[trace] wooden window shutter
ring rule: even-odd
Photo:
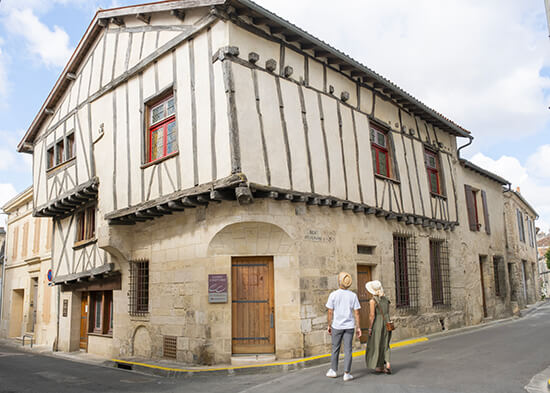
[[[469,226],[471,231],[476,231],[478,230],[475,210],[475,206],[474,195],[472,189],[469,185],[465,185],[465,192],[467,209],[469,222]]]
[[[483,190],[481,190],[482,203],[483,205],[484,215],[485,229],[487,234],[491,234],[490,224],[489,219],[489,214],[487,200],[486,192]]]
[[[33,253],[36,254],[39,252],[40,244],[40,237],[41,223],[41,219],[36,219],[34,225],[34,234],[33,249]]]

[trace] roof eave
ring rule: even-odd
[[[464,167],[473,171],[494,181],[504,186],[510,185],[511,183],[507,180],[485,169],[480,167],[465,159],[460,158],[460,162]]]

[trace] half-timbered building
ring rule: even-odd
[[[98,11],[74,53],[18,148],[34,156],[34,215],[54,218],[53,252],[54,282],[62,288],[58,346],[63,350],[83,348],[96,354],[176,359],[188,363],[227,363],[237,354],[271,354],[283,359],[327,352],[330,340],[326,333],[325,302],[340,270],[352,272],[361,300],[366,302],[365,281],[380,278],[390,296],[398,321],[397,339],[479,322],[484,317],[467,305],[463,293],[480,280],[479,270],[464,270],[459,249],[468,249],[460,236],[468,227],[457,141],[472,139],[470,133],[362,64],[249,0],[176,0]]]

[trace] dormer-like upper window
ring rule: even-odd
[[[153,162],[173,154],[177,152],[176,123],[175,103],[173,95],[163,98],[159,103],[158,101],[152,105],[148,105],[148,134],[147,132],[148,151],[147,162]]]

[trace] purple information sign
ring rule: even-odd
[[[208,276],[208,297],[209,303],[227,303],[228,299],[228,280],[226,274],[212,274]]]

